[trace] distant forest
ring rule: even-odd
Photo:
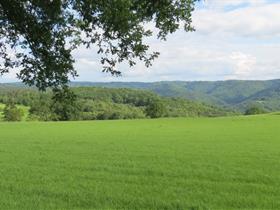
[[[204,103],[191,101],[184,98],[176,97],[164,97],[147,90],[139,90],[124,88],[83,87],[72,87],[71,89],[75,94],[77,98],[73,101],[69,101],[65,100],[60,103],[52,101],[52,91],[40,92],[35,89],[25,87],[18,85],[0,85],[0,111],[2,114],[2,119],[5,119],[4,112],[8,121],[13,115],[21,114],[25,120],[53,121],[66,120],[97,120],[130,119],[150,118],[169,117],[213,117],[231,115],[235,115],[239,113],[230,109],[222,108],[212,105],[208,105]],[[17,122],[22,118],[16,117]],[[24,109],[21,112],[16,109]],[[23,111],[29,113],[23,114]]]
[[[245,80],[212,81],[194,81],[190,82],[186,81],[167,81],[146,83],[140,82],[119,82],[103,83],[81,82],[75,82],[70,84],[73,86],[90,86],[116,88],[128,88],[148,90],[160,95],[160,96],[184,98],[189,100],[201,102],[214,105],[214,106],[225,107],[236,110],[242,113],[245,113],[247,109],[253,106],[257,106],[267,112],[271,112],[280,111],[280,79],[276,80],[257,81]]]

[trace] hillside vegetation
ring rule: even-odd
[[[218,106],[223,106],[233,108],[243,112],[249,107],[256,104],[267,111],[280,111],[280,80],[256,81],[243,81],[233,80],[231,81],[218,81],[210,82],[206,81],[188,82],[181,81],[161,82],[148,83],[134,82],[123,83],[119,82],[107,83],[92,83],[88,82],[72,83],[72,86],[96,86],[120,88],[120,87],[142,89],[150,90],[162,96],[175,97],[179,97],[215,105]]]
[[[60,104],[52,102],[52,95],[50,91],[44,92],[39,92],[35,89],[23,87],[19,87],[8,85],[2,85],[0,88],[0,103],[5,104],[12,100],[15,104],[27,107],[29,107],[29,120],[41,120],[46,121],[55,120],[95,120],[118,119],[154,118],[161,117],[197,117],[206,116],[211,117],[231,115],[237,114],[237,112],[211,105],[207,105],[203,103],[195,102],[186,99],[162,97],[149,91],[143,90],[136,90],[124,88],[117,89],[113,88],[89,87],[79,87],[71,88],[77,97],[75,101],[64,101]]]
[[[255,209],[280,209],[280,167],[279,163],[280,133],[280,115],[260,115],[258,116],[244,117],[177,119],[75,122],[60,122],[0,123],[1,164],[0,183],[0,209],[154,209]]]

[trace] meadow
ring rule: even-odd
[[[157,119],[100,121],[64,122],[28,122],[10,123],[0,122],[0,209],[180,209],[280,209],[280,115],[273,114],[244,117],[198,118]]]

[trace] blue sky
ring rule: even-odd
[[[135,67],[129,68],[125,65],[121,65],[117,68],[123,72],[123,77],[114,78],[110,74],[102,73],[97,54],[95,49],[90,49],[80,48],[73,53],[76,60],[75,67],[80,75],[75,81],[139,81],[146,82],[166,80],[217,80],[240,79],[252,80],[253,79],[273,79],[280,78],[280,0],[205,0],[198,3],[193,14],[193,24],[197,32],[187,33],[181,30],[169,36],[167,42],[159,41],[153,38],[146,41],[151,45],[151,50],[161,52],[160,57],[154,62],[153,66],[147,69],[142,63],[138,63]],[[8,82],[15,81],[15,72],[12,72],[0,78],[0,82]]]

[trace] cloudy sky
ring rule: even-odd
[[[169,36],[167,41],[163,42],[152,39],[148,40],[152,50],[161,52],[160,57],[156,60],[151,68],[147,69],[140,63],[133,68],[129,68],[125,65],[118,66],[123,72],[123,76],[116,78],[100,71],[102,69],[96,56],[95,49],[88,50],[82,49],[77,50],[74,54],[76,61],[75,66],[80,76],[75,81],[141,81],[146,82],[166,80],[217,80],[240,79],[273,79],[280,78],[280,0],[204,0],[197,4],[195,12],[193,14],[193,24],[197,32],[187,33],[181,30]],[[0,78],[0,82],[14,81],[14,74],[12,73]]]

